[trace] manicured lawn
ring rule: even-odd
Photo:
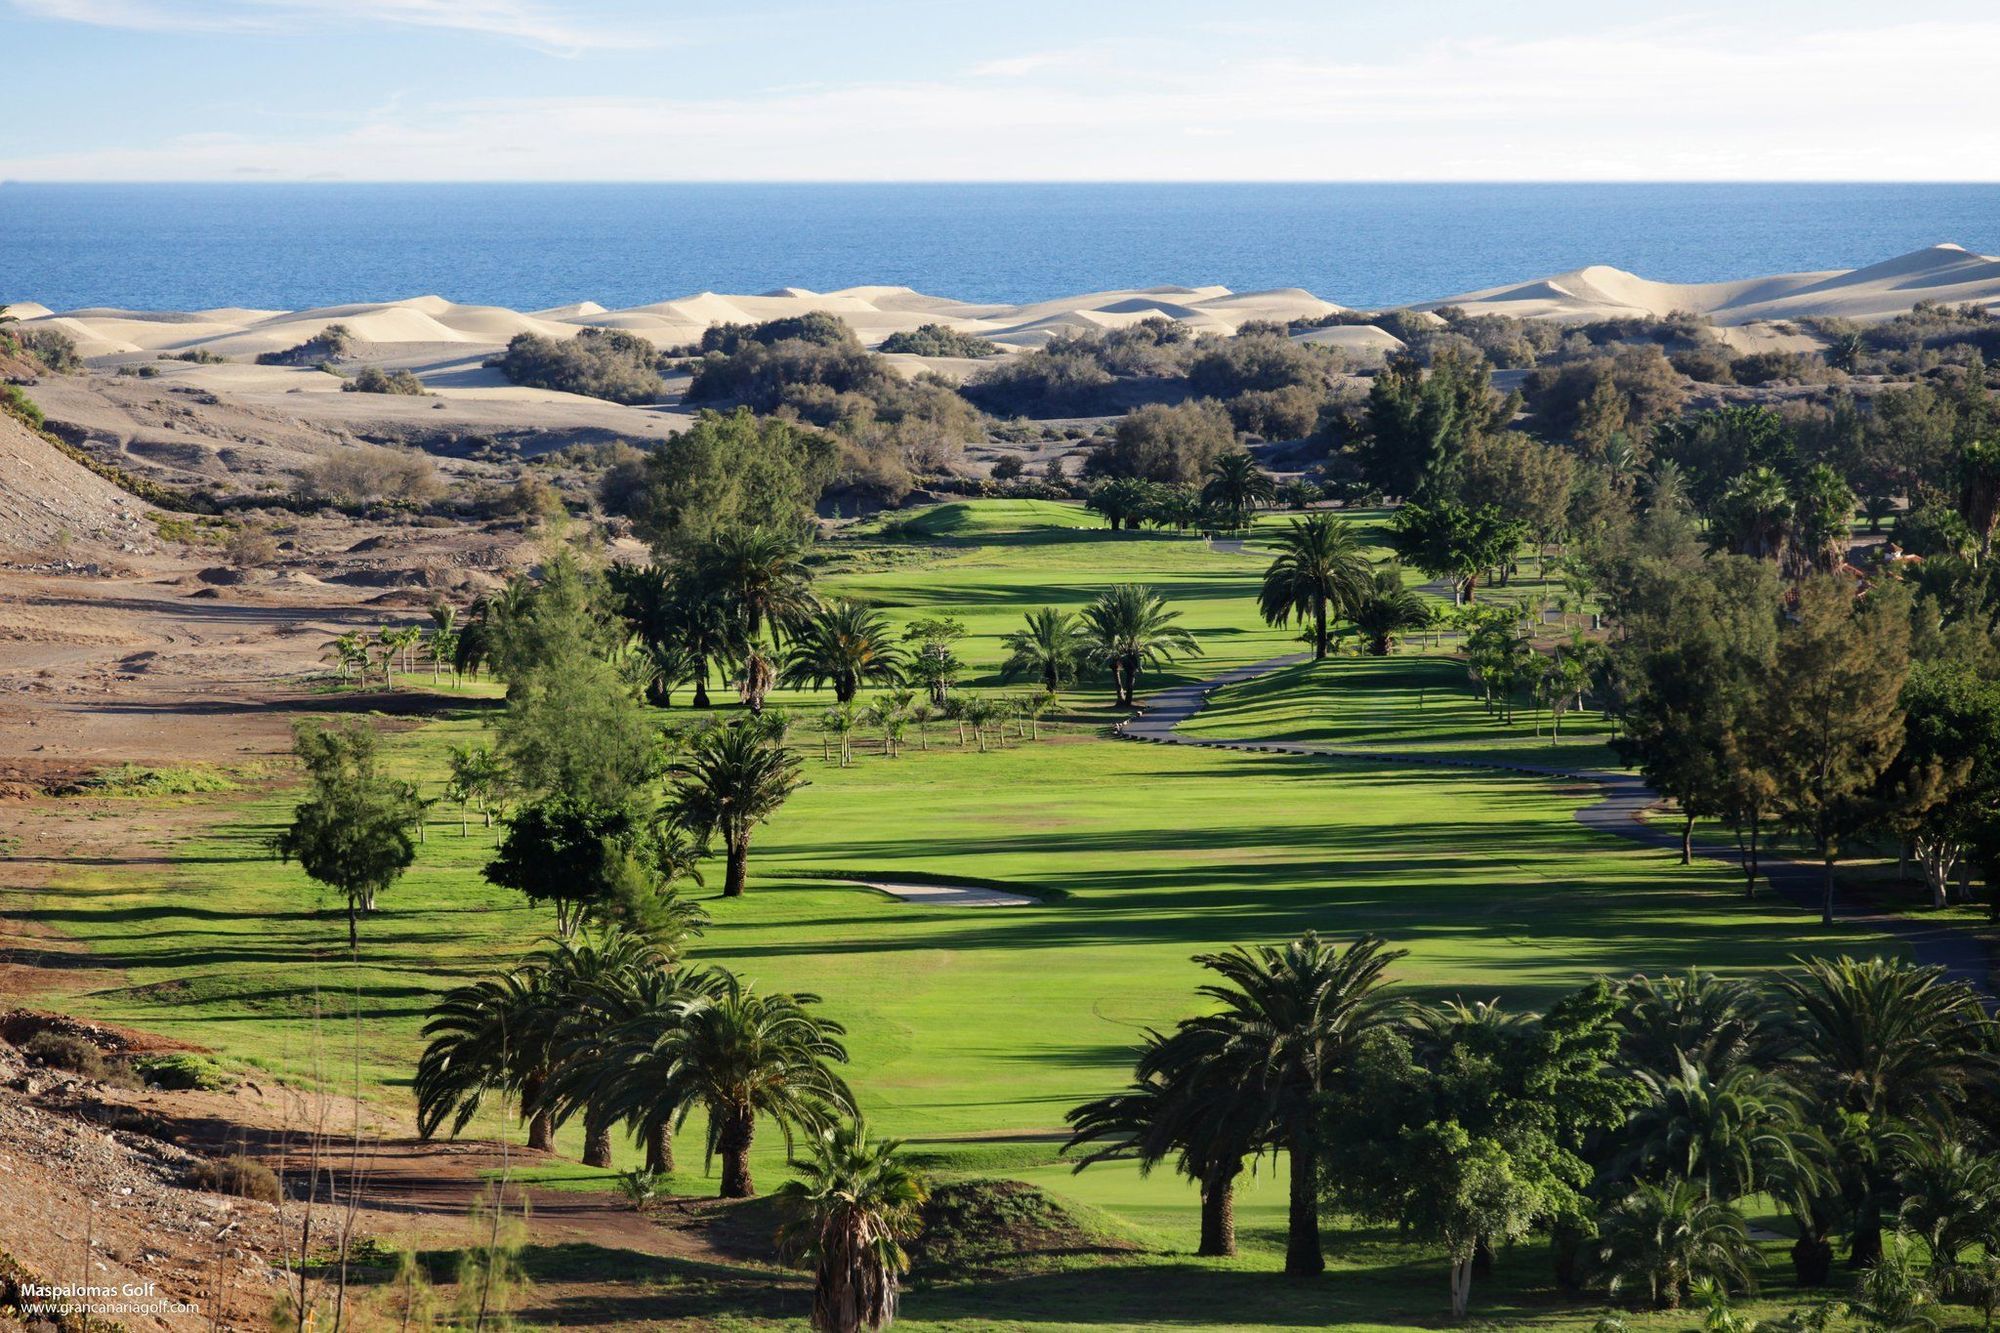
[[[1208,707],[1180,729],[1191,734],[1214,737],[1298,740],[1337,746],[1455,758],[1554,765],[1569,769],[1613,769],[1623,764],[1607,743],[1611,728],[1599,712],[1588,709],[1565,714],[1560,738],[1553,736],[1548,711],[1517,704],[1512,723],[1503,723],[1500,712],[1488,710],[1459,659],[1405,647],[1387,658],[1337,657],[1284,669],[1257,680],[1221,688],[1210,697]]]

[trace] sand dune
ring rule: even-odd
[[[665,347],[689,344],[716,323],[747,323],[824,311],[841,316],[871,347],[897,331],[935,322],[1023,350],[1062,334],[1123,327],[1147,318],[1168,317],[1201,332],[1230,333],[1249,320],[1308,320],[1343,308],[1298,287],[1239,293],[1222,286],[1164,286],[1095,292],[1017,305],[965,302],[893,285],[862,285],[823,293],[789,285],[751,296],[704,292],[617,310],[586,300],[535,312],[457,303],[437,294],[292,312],[228,308],[189,312],[151,312],[101,308],[56,312],[31,301],[16,301],[11,310],[26,326],[47,325],[70,334],[86,357],[134,358],[199,349],[239,360],[296,346],[334,323],[343,324],[381,360],[398,356],[396,348],[441,348],[449,356],[407,358],[420,371],[483,354],[523,332],[564,339],[590,326],[628,330]],[[1828,315],[1867,321],[1890,317],[1925,299],[2000,307],[2000,260],[1940,244],[1852,271],[1808,272],[1712,283],[1668,284],[1602,265],[1420,303],[1417,311],[1452,305],[1478,312],[1567,321],[1691,310],[1727,327]],[[1306,334],[1312,341],[1363,351],[1394,350],[1396,340],[1369,325]]]

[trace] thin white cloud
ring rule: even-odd
[[[515,0],[11,0],[16,9],[31,16],[101,27],[148,31],[224,32],[291,35],[340,26],[369,28],[384,25],[454,30],[516,41],[558,53],[580,53],[591,49],[648,44],[646,35],[594,28],[567,20],[560,12]]]
[[[1874,24],[1773,41],[1767,31],[1670,23],[1515,39],[1471,38],[1412,46],[1382,62],[1318,55],[1306,43],[1276,55],[1264,43],[1229,53],[1153,39],[1124,52],[1102,48],[995,58],[982,78],[915,76],[770,88],[747,80],[729,96],[516,96],[387,104],[332,132],[276,140],[258,132],[0,160],[0,179],[224,179],[247,167],[303,177],[332,172],[359,179],[836,179],[1448,180],[1453,179],[1991,179],[2000,160],[2000,85],[1987,76],[2000,22]]]

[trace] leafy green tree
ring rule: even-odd
[[[1087,650],[1085,631],[1075,615],[1052,607],[1043,607],[1026,612],[1024,628],[1003,636],[1002,645],[1010,652],[1001,669],[1001,678],[1006,681],[1025,674],[1037,677],[1048,694],[1055,695],[1065,686],[1074,682],[1079,665]]]
[[[747,885],[747,865],[752,836],[756,826],[771,817],[804,782],[798,757],[761,722],[746,720],[711,728],[698,734],[670,769],[671,787],[668,805],[677,823],[703,839],[720,833],[724,843],[726,866],[724,896],[741,896]]]
[[[1370,482],[1385,495],[1441,499],[1444,487],[1456,479],[1461,459],[1470,442],[1497,428],[1513,414],[1514,403],[1491,389],[1491,369],[1482,355],[1441,348],[1427,369],[1416,356],[1397,356],[1372,380],[1364,424],[1368,435],[1363,467]]]
[[[1900,752],[1885,774],[1891,827],[1905,838],[1921,868],[1935,907],[1945,907],[1951,899],[1951,876],[1970,858],[1991,862],[1996,830],[2000,830],[2000,686],[1970,662],[1952,655],[1915,664],[1900,695],[1906,728]]]
[[[1274,541],[1278,552],[1264,573],[1259,595],[1259,610],[1266,623],[1279,627],[1293,620],[1312,625],[1314,660],[1325,659],[1329,645],[1329,619],[1350,613],[1373,590],[1368,561],[1350,526],[1326,513],[1291,520]]]
[[[1282,948],[1267,946],[1197,956],[1195,960],[1220,978],[1199,991],[1221,1007],[1215,1014],[1184,1020],[1176,1031],[1196,1059],[1212,1065],[1216,1075],[1258,1093],[1264,1106],[1256,1138],[1282,1147],[1288,1156],[1290,1189],[1285,1270],[1291,1276],[1312,1276],[1325,1270],[1319,1230],[1319,1173],[1325,1150],[1320,1123],[1320,1100],[1355,1059],[1368,1032],[1395,1019],[1398,1001],[1386,989],[1385,970],[1404,954],[1368,936],[1342,950],[1310,933]]]
[[[1117,705],[1134,707],[1136,690],[1143,668],[1171,663],[1176,654],[1198,656],[1203,651],[1191,632],[1176,624],[1181,612],[1169,609],[1162,597],[1149,587],[1127,584],[1108,589],[1082,612],[1088,650],[1112,675]]]
[[[820,1333],[855,1333],[888,1327],[896,1315],[898,1279],[910,1266],[901,1242],[918,1231],[929,1184],[902,1158],[900,1140],[870,1140],[861,1120],[823,1130],[810,1145],[794,1179],[782,1186],[777,1197],[787,1220],[779,1235],[780,1249],[815,1265],[815,1291],[810,1323]]]
[[[1391,518],[1385,532],[1387,543],[1401,561],[1434,577],[1451,579],[1454,585],[1454,604],[1473,602],[1480,574],[1509,560],[1527,536],[1521,522],[1506,520],[1495,505],[1469,508],[1449,498],[1430,504],[1413,502],[1402,505]]]
[[[1578,1220],[1593,1171],[1581,1154],[1588,1140],[1620,1122],[1630,1098],[1628,1085],[1612,1066],[1618,1043],[1614,993],[1601,982],[1564,998],[1544,1016],[1512,1015],[1495,1004],[1455,1004],[1416,1013],[1405,1032],[1376,1036],[1348,1078],[1333,1085],[1323,1132],[1331,1148],[1328,1171],[1331,1200],[1442,1246],[1449,1261],[1453,1318],[1466,1314],[1476,1260],[1484,1247],[1525,1234],[1533,1225]]]
[[[897,684],[901,679],[902,654],[893,642],[885,615],[861,603],[844,599],[825,606],[796,625],[782,678],[789,685],[815,688],[831,684],[838,703],[851,703],[865,683]]]
[[[374,911],[377,895],[399,879],[416,858],[412,832],[423,811],[413,787],[379,772],[374,733],[358,721],[336,728],[308,718],[294,728],[294,751],[305,768],[309,783],[308,798],[295,806],[292,824],[274,839],[275,850],[287,861],[296,860],[311,878],[336,890],[345,898],[350,954],[358,956],[358,915]]]
[[[966,629],[962,621],[949,615],[915,619],[905,626],[903,637],[909,649],[903,673],[908,682],[926,691],[932,707],[943,707],[950,689],[963,674],[964,664],[953,646],[965,637]]]
[[[533,902],[554,904],[558,939],[569,940],[589,917],[617,920],[643,934],[679,934],[690,922],[687,908],[673,899],[672,878],[696,874],[675,830],[640,817],[631,806],[606,807],[559,795],[531,804],[509,817],[505,836],[484,873],[489,882],[521,892]]]
[[[1232,530],[1247,528],[1256,510],[1276,501],[1276,483],[1246,452],[1232,451],[1221,454],[1212,461],[1206,472],[1201,493],[1202,502],[1222,517],[1224,526]]]
[[[1850,585],[1835,576],[1821,576],[1801,585],[1794,618],[1780,634],[1767,710],[1767,749],[1778,803],[1785,822],[1810,840],[1823,866],[1823,921],[1832,924],[1835,901],[1835,866],[1847,837],[1874,819],[1880,807],[1873,795],[1877,780],[1897,754],[1904,726],[1899,697],[1908,669],[1908,621],[1906,603],[1892,586],[1877,587],[1869,597],[1857,600]]]
[[[802,539],[812,532],[814,506],[835,472],[840,447],[832,437],[775,416],[758,417],[744,407],[726,415],[704,410],[693,425],[652,449],[636,467],[614,469],[605,477],[603,498],[613,511],[630,514],[635,532],[664,554],[698,549],[715,534],[731,529],[757,528]]]

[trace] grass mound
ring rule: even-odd
[[[915,1278],[958,1280],[1032,1268],[1077,1255],[1131,1252],[1138,1247],[1108,1233],[1031,1184],[999,1179],[977,1179],[937,1185],[924,1208],[921,1232],[907,1248]]]
[[[883,537],[908,540],[969,539],[1008,533],[1102,528],[1102,519],[1077,505],[1047,500],[1020,499],[946,503],[884,523]]]
[[[218,1091],[230,1087],[232,1080],[213,1062],[196,1055],[179,1052],[136,1057],[132,1062],[133,1072],[147,1084],[168,1091]]]
[[[263,1164],[239,1155],[221,1159],[207,1159],[196,1163],[190,1173],[190,1186],[200,1190],[275,1204],[281,1202],[282,1192],[277,1176]]]
[[[213,768],[203,765],[187,765],[152,769],[128,763],[116,768],[100,771],[79,782],[74,789],[75,794],[109,796],[155,797],[199,794],[237,790],[239,784]]]

